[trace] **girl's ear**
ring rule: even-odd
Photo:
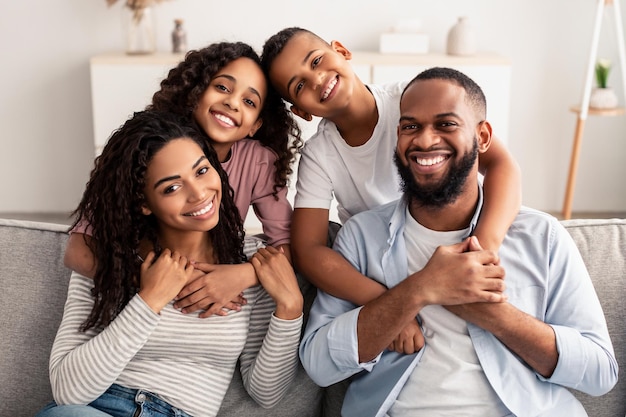
[[[350,60],[352,57],[352,53],[344,46],[338,41],[337,40],[333,40],[330,44],[332,49],[336,52],[343,56],[346,60]]]
[[[489,122],[485,120],[480,123],[477,128],[477,135],[478,139],[479,153],[485,153],[490,146],[492,139],[492,128]]]
[[[259,130],[262,125],[263,122],[261,118],[258,118],[257,120],[250,130],[248,134],[249,137],[253,137],[255,133]]]
[[[146,204],[142,204],[142,213],[146,216],[148,216],[152,214],[152,212],[148,207]]]
[[[312,116],[311,114],[304,111],[294,105],[293,104],[290,108],[291,112],[294,114],[307,121],[312,121]]]

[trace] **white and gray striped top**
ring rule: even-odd
[[[272,315],[276,304],[260,285],[243,291],[247,301],[241,311],[202,319],[195,314],[182,314],[170,303],[158,314],[154,313],[137,294],[109,326],[103,329],[92,329],[80,333],[79,328],[93,308],[93,298],[90,292],[94,281],[74,272],[71,276],[63,318],[52,349],[49,367],[54,400],[59,404],[87,404],[96,399],[114,383],[134,389],[143,389],[158,395],[172,405],[194,416],[216,416],[239,358],[241,372],[246,390],[261,406],[270,407],[279,401],[295,375],[298,361],[297,353],[303,317],[296,320],[281,320]],[[247,241],[246,254],[251,255],[255,249]]]

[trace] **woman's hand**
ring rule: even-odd
[[[289,261],[281,249],[268,246],[260,249],[255,253],[251,259],[251,263],[261,284],[274,300],[277,304],[275,315],[279,318],[287,320],[292,320],[301,316],[303,308],[303,297],[298,285],[294,271]]]
[[[194,268],[188,261],[188,259],[176,251],[172,253],[169,249],[165,249],[155,261],[155,253],[151,251],[145,259],[141,266],[140,273],[140,287],[139,294],[152,310],[159,314],[164,306],[168,304],[191,278]]]
[[[200,263],[192,262],[193,266],[196,270],[192,279],[176,296],[175,308],[179,308],[184,313],[190,313],[200,310],[206,310],[199,315],[203,319],[214,314],[221,315],[227,315],[226,309],[239,311],[246,302],[241,291],[256,284],[256,278],[254,270],[251,265],[246,263],[242,264],[230,265]]]

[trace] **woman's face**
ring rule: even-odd
[[[168,142],[162,149],[157,152],[147,166],[144,194],[146,202],[142,209],[145,215],[153,214],[157,219],[162,232],[168,229],[182,231],[207,231],[216,226],[219,220],[219,210],[222,192],[220,176],[209,162],[201,148],[197,143],[188,138],[180,138]]]
[[[215,144],[231,144],[248,136],[253,136],[260,127],[262,122],[259,116],[267,94],[267,87],[264,75],[257,63],[248,58],[238,58],[222,68],[213,78],[211,82],[201,97],[193,114],[196,121]]]

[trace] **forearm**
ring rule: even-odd
[[[75,232],[70,234],[64,255],[64,265],[71,270],[75,271],[84,276],[91,278],[95,277],[96,265],[96,261],[92,252],[87,243],[91,238],[90,236]]]
[[[377,297],[386,291],[385,287],[379,283],[361,274],[339,253],[325,246],[315,246],[310,249],[306,257],[298,260],[299,271],[315,286],[336,297],[348,300],[357,305],[363,305]]]
[[[484,175],[483,187],[484,193],[484,200],[480,218],[474,233],[478,238],[483,248],[497,252],[510,226],[517,215],[520,207],[522,198],[521,185],[521,172],[517,163],[503,145],[495,137],[488,153],[481,155],[480,160],[481,171]]]

